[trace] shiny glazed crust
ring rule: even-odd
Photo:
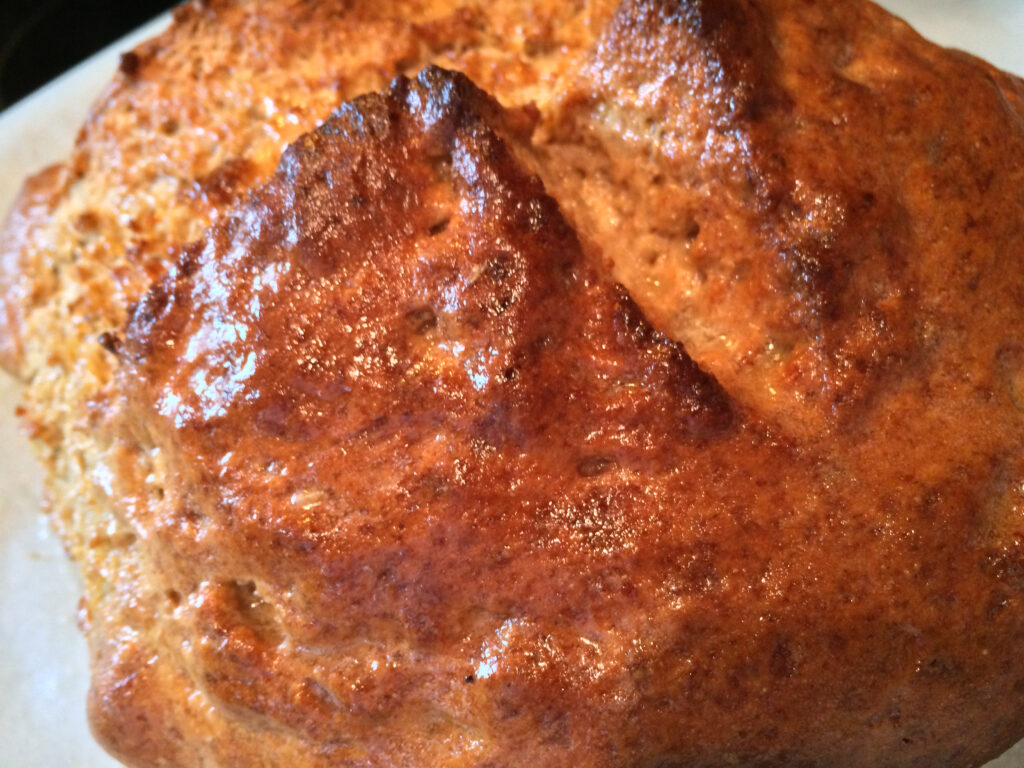
[[[934,47],[874,5],[858,2],[628,0],[622,3],[214,3],[180,8],[171,31],[131,53],[81,133],[72,159],[32,180],[3,232],[0,354],[27,384],[26,417],[48,469],[53,520],[87,579],[82,619],[93,654],[92,723],[99,739],[133,765],[973,766],[999,753],[1024,733],[1024,431],[1024,351],[1016,338],[1024,293],[1024,87],[976,59]]]

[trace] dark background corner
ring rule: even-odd
[[[172,0],[0,0],[0,111],[94,53],[177,3]]]

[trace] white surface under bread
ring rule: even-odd
[[[84,715],[88,660],[84,641],[74,625],[78,591],[75,572],[40,514],[41,476],[13,415],[18,399],[17,386],[0,374],[0,742],[0,766],[24,767],[63,766],[94,768],[117,765],[90,738]],[[25,176],[66,156],[90,105],[115,70],[119,53],[162,29],[170,19],[166,14],[126,37],[7,110],[0,117],[0,216],[8,209]],[[967,50],[1009,70],[1024,74],[1024,0],[887,0],[881,4],[910,21],[924,35],[937,42]],[[1023,742],[986,768],[1024,768]]]

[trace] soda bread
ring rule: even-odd
[[[129,765],[432,766],[978,766],[1024,735],[1024,285],[1024,83],[968,55],[935,47],[877,6],[858,0],[653,0],[534,2],[240,0],[182,5],[169,31],[126,55],[66,161],[30,179],[0,239],[0,356],[26,387],[24,417],[47,471],[51,519],[86,579],[80,620],[92,651],[91,723],[100,742]]]

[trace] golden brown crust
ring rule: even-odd
[[[344,732],[349,745],[331,757],[436,764],[457,744],[471,763],[531,748],[546,765],[563,760],[568,738],[583,742],[592,696],[606,696],[609,685],[633,689],[623,665],[607,660],[614,682],[592,680],[601,626],[656,602],[658,583],[635,560],[678,560],[674,538],[656,543],[667,522],[647,499],[676,495],[658,483],[733,422],[722,392],[673,345],[646,328],[633,305],[582,263],[577,242],[537,180],[524,174],[494,131],[508,132],[507,119],[464,78],[428,68],[415,82],[399,80],[387,95],[360,98],[288,149],[277,174],[184,254],[176,269],[138,305],[129,323],[122,377],[133,408],[130,419],[144,446],[158,445],[171,476],[188,481],[167,491],[179,506],[197,509],[200,530],[166,529],[142,515],[132,524],[159,537],[168,589],[203,595],[201,603],[176,612],[197,649],[185,659],[213,703],[265,717],[314,742]],[[554,706],[561,733],[553,744],[528,746]],[[610,745],[596,737],[577,754],[597,756]],[[588,616],[595,626],[580,638],[571,616]],[[614,571],[621,585],[607,592],[593,586]],[[487,657],[496,632],[505,658]],[[248,574],[252,587],[237,586],[238,573]],[[296,683],[309,693],[296,701]]]
[[[188,5],[171,32],[131,56],[79,140],[71,183],[23,208],[4,256],[5,280],[16,286],[54,266],[58,279],[8,291],[33,422],[50,466],[56,521],[86,574],[94,680],[90,709],[98,737],[131,764],[975,766],[1024,732],[1024,576],[1024,354],[1013,333],[1021,317],[1024,146],[1021,81],[967,56],[939,50],[869,3],[629,0],[620,5],[292,3]],[[433,60],[463,71],[477,83],[435,69],[350,103],[276,157],[336,104]]]
[[[641,1],[622,3],[573,87],[566,92],[550,153],[562,164],[561,141],[569,143],[567,184],[550,183],[598,246],[624,238],[620,230],[638,221],[633,241],[651,252],[614,257],[616,273],[661,327],[686,343],[691,353],[743,401],[772,416],[786,432],[816,433],[855,421],[895,376],[917,377],[930,362],[915,359],[936,340],[924,336],[976,311],[968,297],[978,291],[976,272],[992,278],[992,291],[1006,291],[992,251],[1019,238],[1019,189],[1024,180],[1024,130],[1019,103],[1020,81],[968,56],[939,50],[873,4],[730,0],[709,4]],[[635,215],[581,220],[613,192],[599,188],[595,175],[626,187]],[[989,345],[988,323],[976,323],[962,335],[937,340],[953,358]],[[593,147],[581,163],[573,163],[581,141]],[[655,163],[637,170],[636,157],[654,153]],[[573,171],[585,174],[582,194]]]
[[[34,302],[33,291],[37,289],[33,279],[43,281],[49,276],[29,273],[20,262],[22,255],[37,246],[33,238],[51,213],[56,199],[67,185],[67,170],[60,164],[47,168],[26,181],[0,232],[0,365],[14,375],[24,363],[23,345],[25,312]]]

